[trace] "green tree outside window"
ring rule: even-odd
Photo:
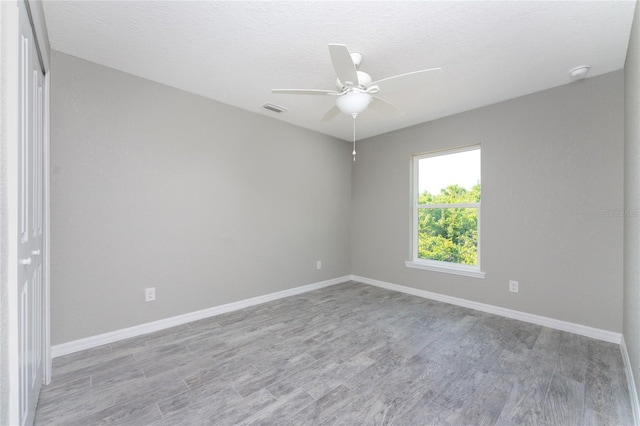
[[[451,185],[442,189],[439,194],[431,194],[426,191],[419,195],[418,205],[426,205],[418,209],[418,258],[427,259],[469,265],[478,265],[478,207],[440,207],[449,204],[453,205],[479,203],[481,195],[481,184],[476,184],[470,190],[457,185]],[[431,208],[427,205],[438,205],[438,207]]]

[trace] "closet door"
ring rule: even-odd
[[[43,272],[43,184],[44,157],[43,130],[44,117],[43,92],[43,72],[39,61],[32,29],[24,3],[19,1],[19,108],[18,151],[18,268],[17,276],[18,296],[19,382],[19,420],[21,425],[28,425],[32,423],[43,378],[45,326],[45,292]]]

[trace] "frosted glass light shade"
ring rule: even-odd
[[[340,110],[342,112],[346,114],[357,114],[362,112],[367,108],[371,101],[371,96],[366,93],[355,91],[353,91],[341,96],[336,99],[336,105]]]

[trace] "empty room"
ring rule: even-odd
[[[0,2],[0,420],[2,425],[517,425],[640,425],[640,13],[636,0],[580,1],[64,1],[6,0]]]

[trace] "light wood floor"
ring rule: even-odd
[[[413,425],[505,424],[570,425],[612,424],[629,425],[633,423],[630,400],[619,346],[589,338],[361,284],[349,282],[54,359],[52,383],[43,390],[36,414],[36,425],[201,425],[205,424],[338,425],[382,424]]]

